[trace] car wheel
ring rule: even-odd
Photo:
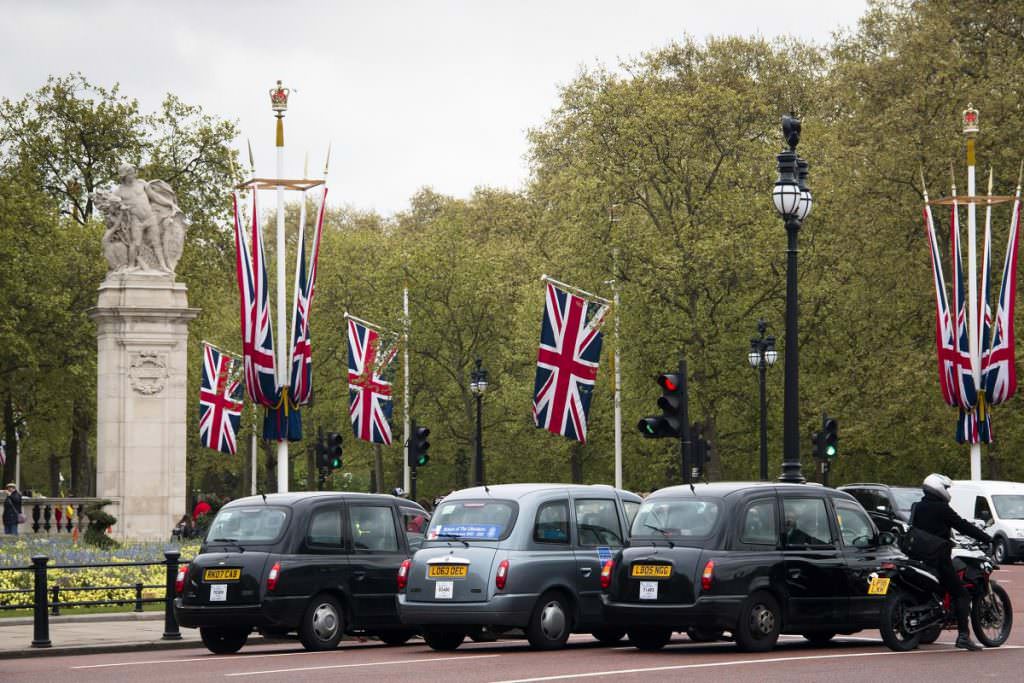
[[[377,634],[381,641],[388,645],[396,646],[405,644],[407,642],[417,633],[411,630],[396,630],[394,631],[383,631]]]
[[[532,647],[536,649],[548,650],[559,649],[564,646],[572,630],[572,618],[565,598],[561,593],[550,591],[541,596],[536,605],[526,630],[527,637]]]
[[[686,634],[691,641],[700,643],[715,642],[722,639],[723,631],[717,629],[701,627],[692,627],[686,630]]]
[[[430,648],[436,651],[454,651],[461,645],[465,638],[465,633],[459,631],[455,631],[435,629],[424,629],[423,636],[426,643]]]
[[[806,632],[801,635],[814,646],[823,646],[829,643],[835,636],[837,632],[831,631],[814,631],[812,632]]]
[[[1001,537],[997,537],[993,543],[992,556],[998,565],[1006,562],[1007,550],[1006,541]]]
[[[627,634],[625,629],[609,627],[609,628],[598,629],[592,632],[593,637],[603,644],[613,644],[618,642]]]
[[[748,597],[742,604],[738,621],[734,634],[737,645],[742,651],[766,651],[773,648],[779,636],[781,628],[781,612],[777,600],[770,594],[766,592],[756,592]]]
[[[310,651],[319,651],[335,649],[344,634],[344,621],[342,609],[336,598],[328,594],[318,594],[308,604],[299,628],[299,638],[305,648]]]
[[[656,628],[649,627],[629,630],[628,633],[630,643],[639,650],[644,651],[655,651],[661,649],[671,641],[672,634],[672,630],[668,628]]]
[[[919,644],[930,644],[936,642],[942,631],[942,625],[937,625],[920,632],[919,637]]]
[[[249,628],[239,629],[203,627],[199,629],[202,642],[210,651],[216,654],[232,654],[239,651],[247,641],[249,633]]]
[[[972,627],[976,636],[981,643],[987,647],[998,647],[1005,643],[1012,629],[1013,611],[1010,600],[1005,590],[998,584],[991,582],[991,591],[974,600],[971,616]]]
[[[908,633],[905,613],[906,609],[913,606],[907,595],[897,591],[889,594],[884,603],[881,612],[879,629],[884,642],[892,651],[903,652],[917,648],[920,641],[920,635]]]

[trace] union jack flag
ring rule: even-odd
[[[533,405],[533,417],[536,427],[586,443],[588,412],[597,374],[602,343],[601,327],[608,310],[608,306],[579,297],[548,283],[546,287],[546,301],[539,346]]]
[[[924,210],[924,215],[930,253],[936,302],[936,341],[940,390],[944,401],[949,405],[955,407],[959,406],[959,399],[956,387],[956,370],[957,356],[954,344],[955,334],[944,277],[939,247],[936,238],[931,208],[926,204]]]
[[[254,189],[251,223],[252,230],[251,249],[241,226],[237,192],[233,199],[236,248],[236,273],[240,295],[242,339],[245,384],[248,395],[254,404],[274,408],[279,402],[280,393],[276,376],[276,367],[269,302],[269,287],[256,199],[257,193]]]
[[[312,364],[309,316],[314,294],[321,234],[326,203],[327,189],[325,186],[319,209],[311,250],[309,275],[307,279],[305,247],[305,236],[303,232],[299,247],[299,266],[296,284],[295,306],[293,316],[293,339],[290,384],[291,399],[294,404],[301,405],[307,404],[312,394]]]
[[[389,344],[390,348],[383,348],[380,332],[350,319],[348,323],[348,378],[350,394],[350,407],[349,412],[354,435],[361,440],[388,445],[392,443],[391,419],[393,410],[391,382],[385,378],[390,364],[397,352],[396,344]]]
[[[978,403],[977,388],[971,362],[967,314],[967,299],[964,286],[964,276],[957,204],[954,202],[951,209],[950,231],[954,277],[953,278],[953,296],[956,319],[955,327],[956,335],[955,387],[958,397],[958,408],[968,411]]]
[[[5,440],[0,440],[0,465],[6,464],[6,449],[5,451],[6,445]]]
[[[235,374],[235,359],[204,342],[204,359],[200,392],[200,409],[199,422],[200,440],[205,447],[234,455],[237,449],[237,435],[240,425],[243,394],[242,387]]]
[[[995,317],[991,348],[983,359],[982,382],[989,404],[996,405],[1006,401],[1014,395],[1017,387],[1015,364],[1014,314],[1015,308],[1017,257],[1020,215],[1019,188],[1018,197],[1014,204],[1007,250],[997,310]]]

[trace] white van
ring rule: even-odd
[[[962,517],[970,521],[980,520],[984,525],[985,531],[994,538],[993,556],[998,563],[1024,559],[1024,484],[1012,482],[980,480],[955,480],[950,490],[952,507]]]

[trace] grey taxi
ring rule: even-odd
[[[601,572],[604,563],[626,544],[629,529],[643,499],[635,494],[603,485],[508,484],[466,489],[449,495],[436,507],[422,547],[399,568],[397,604],[401,623],[421,627],[426,643],[435,650],[455,650],[467,636],[478,638],[521,630],[535,649],[562,648],[572,632],[588,632],[604,642],[613,642],[624,636],[625,630],[606,623],[602,615]]]

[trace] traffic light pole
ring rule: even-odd
[[[681,352],[678,372],[681,383],[681,404],[679,409],[680,431],[680,464],[683,484],[692,484],[691,458],[689,456],[691,452],[691,438],[688,414],[688,382],[686,361]]]

